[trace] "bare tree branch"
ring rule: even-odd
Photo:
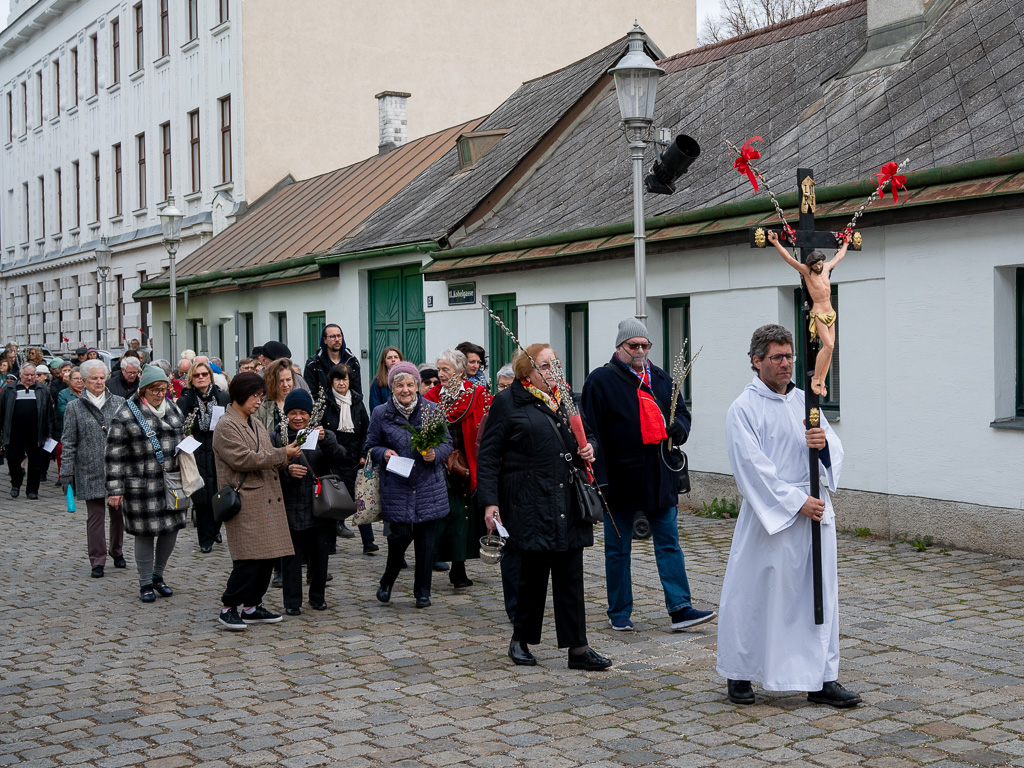
[[[836,3],[840,0],[721,0],[721,10],[717,16],[708,15],[702,20],[698,33],[698,45],[706,45],[722,41],[791,19]]]

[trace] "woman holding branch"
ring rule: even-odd
[[[570,461],[580,470],[595,457],[594,437],[584,424],[587,443],[580,448],[569,425],[562,400],[572,395],[559,389],[553,366],[556,355],[548,344],[532,344],[514,359],[515,382],[494,399],[483,435],[478,461],[478,490],[487,528],[493,530],[499,522],[507,528],[512,542],[521,553],[521,572],[509,656],[516,665],[533,666],[537,663],[528,646],[539,642],[550,573],[558,648],[568,648],[568,668],[601,671],[613,663],[589,647],[586,634],[583,571],[583,548],[593,544],[593,526],[584,521],[571,484]]]

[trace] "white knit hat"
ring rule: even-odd
[[[635,318],[629,318],[618,323],[618,333],[616,339],[615,346],[617,347],[629,339],[636,337],[641,337],[646,339],[650,343],[650,338],[648,330],[644,323]]]

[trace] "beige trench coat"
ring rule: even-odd
[[[273,448],[264,426],[254,417],[250,418],[251,427],[230,404],[214,430],[213,445],[219,487],[230,485],[235,488],[245,475],[245,480],[239,493],[242,504],[240,512],[225,524],[232,560],[272,559],[294,554],[277,468],[287,463],[286,448]]]

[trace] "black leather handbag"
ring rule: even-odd
[[[562,433],[556,424],[552,421],[552,426],[565,453],[563,455],[568,463],[569,467],[570,482],[574,491],[582,522],[593,525],[603,520],[604,510],[604,504],[599,491],[595,483],[590,482],[585,473],[578,469],[572,461],[572,457]]]
[[[230,520],[236,516],[241,508],[240,490],[248,473],[246,473],[236,488],[228,485],[220,489],[213,497],[211,503],[214,518],[216,522],[223,523]]]
[[[313,515],[318,518],[342,521],[355,514],[356,506],[355,502],[341,478],[335,475],[323,475],[318,478],[314,487],[313,506]]]

